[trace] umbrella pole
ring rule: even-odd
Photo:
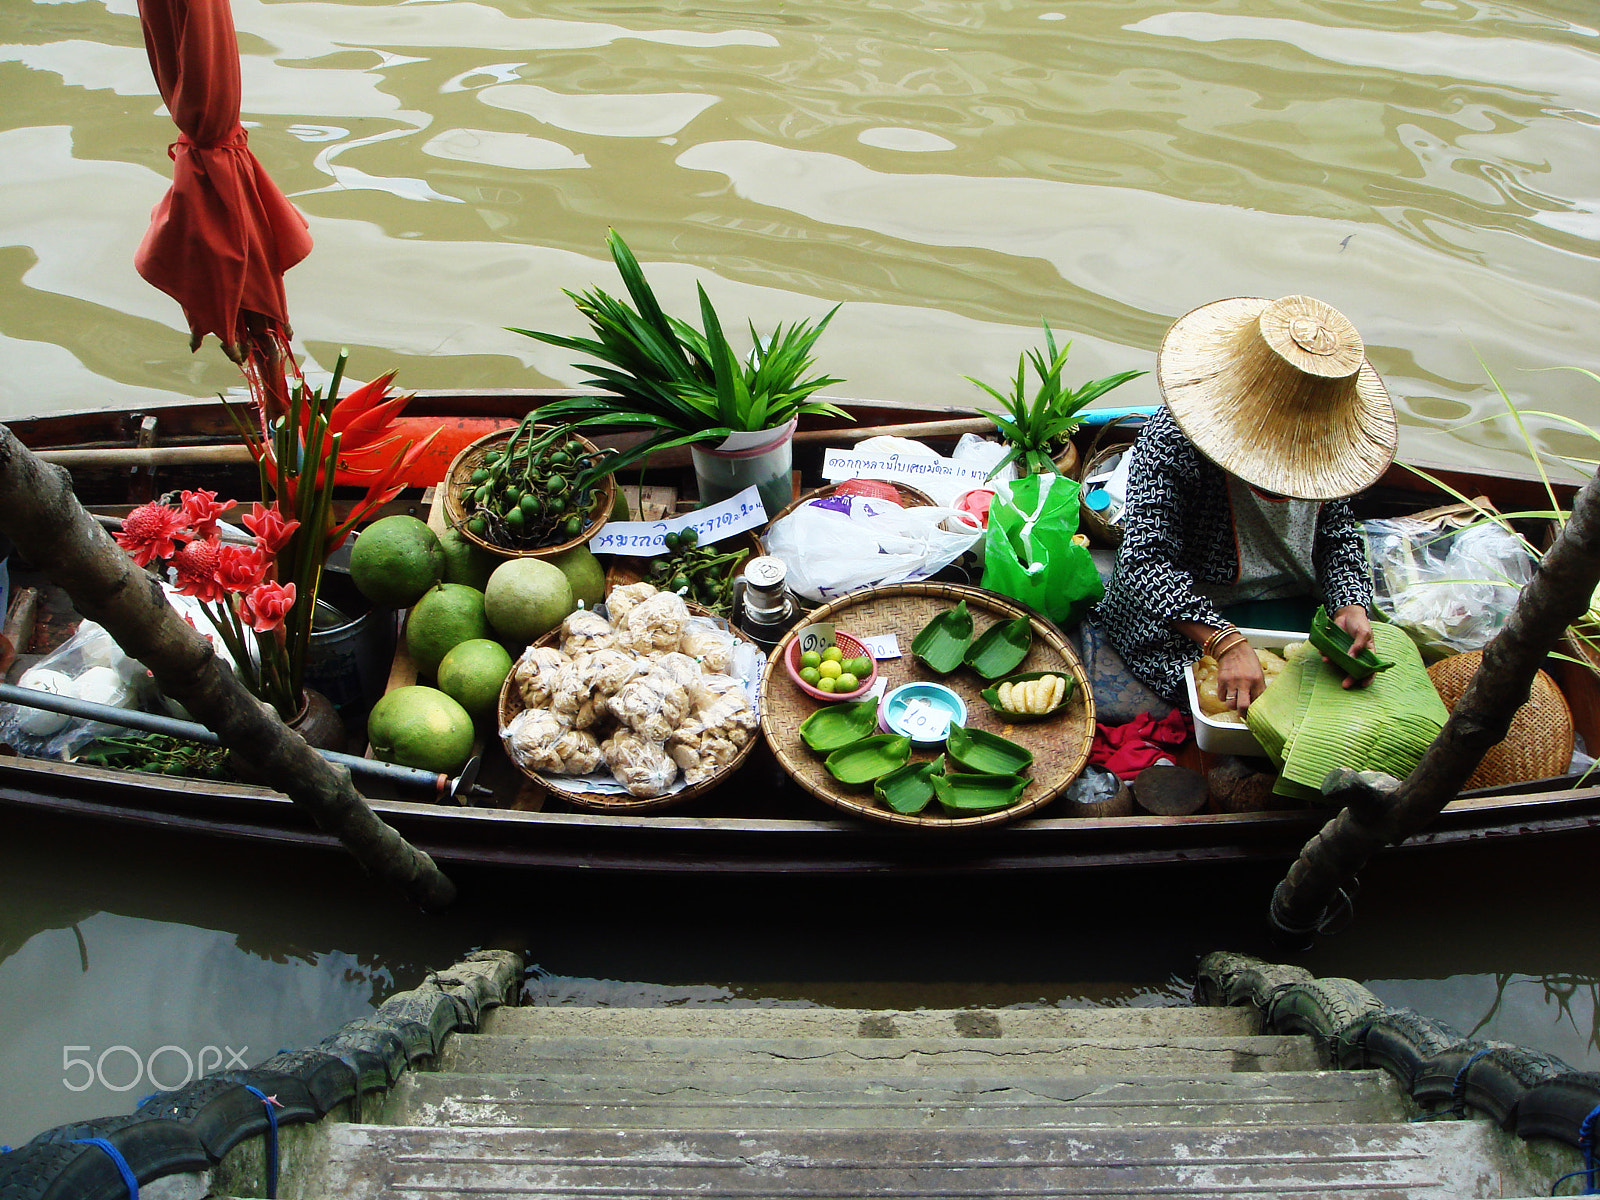
[[[1273,895],[1268,919],[1274,937],[1287,949],[1307,949],[1359,869],[1381,846],[1398,843],[1424,829],[1458,793],[1490,748],[1505,738],[1516,711],[1528,700],[1535,675],[1566,630],[1587,613],[1600,578],[1600,477],[1597,473],[1576,497],[1570,515],[1519,597],[1502,630],[1485,647],[1482,663],[1442,730],[1405,781],[1346,770],[1332,771],[1322,787],[1326,798],[1344,808],[1304,848]]]
[[[19,552],[66,591],[81,614],[105,627],[127,654],[145,664],[163,690],[192,713],[202,714],[223,745],[247,755],[269,784],[309,811],[319,827],[337,836],[368,873],[394,887],[424,910],[441,910],[453,901],[456,889],[427,854],[410,845],[380,819],[354,787],[348,770],[323,758],[283,724],[275,710],[252,696],[220,662],[208,640],[176,615],[153,577],[137,567],[75,498],[66,471],[45,465],[0,423],[0,530],[13,539]]]

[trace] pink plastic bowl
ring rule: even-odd
[[[872,669],[857,689],[849,693],[825,692],[806,683],[799,676],[800,638],[792,639],[784,655],[785,666],[792,681],[806,694],[817,699],[829,702],[856,699],[868,691],[877,678],[878,672],[876,660],[859,640],[852,635],[835,630],[835,643],[846,658],[866,657],[872,664]]]

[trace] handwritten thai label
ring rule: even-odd
[[[941,456],[921,456],[892,453],[875,454],[844,450],[829,449],[825,454],[822,474],[829,482],[855,478],[871,478],[905,482],[912,485],[929,482],[954,484],[960,491],[982,486],[989,471],[989,467],[961,462]]]
[[[752,486],[729,499],[681,516],[654,522],[607,522],[588,544],[592,552],[642,557],[653,557],[664,553],[664,539],[667,534],[694,527],[701,544],[712,544],[765,524],[768,518],[756,487]]]
[[[902,653],[899,647],[897,635],[893,633],[862,638],[862,643],[874,659],[879,661],[900,657]]]
[[[819,622],[804,627],[795,635],[799,645],[800,653],[811,651],[821,652],[835,645],[835,624],[831,622]]]
[[[952,714],[947,710],[936,706],[929,700],[923,697],[915,697],[908,702],[899,722],[903,732],[918,740],[931,740],[947,736]]]

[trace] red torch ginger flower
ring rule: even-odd
[[[274,632],[281,625],[294,604],[296,589],[293,583],[283,585],[267,582],[259,585],[244,595],[241,607],[241,616],[256,633]]]
[[[217,492],[204,490],[194,491],[184,490],[181,496],[181,509],[199,538],[211,538],[217,534],[219,516],[234,506],[236,502],[232,500],[217,502]]]
[[[176,551],[178,543],[175,539],[193,537],[186,515],[157,502],[151,502],[136,508],[124,519],[122,529],[114,535],[117,542],[133,559],[141,568],[153,560],[170,558]]]
[[[221,557],[221,543],[213,540],[195,540],[182,547],[172,556],[171,561],[176,577],[174,588],[180,594],[193,597],[203,602],[215,602],[223,599],[227,593],[216,577]]]
[[[285,520],[277,503],[267,507],[258,502],[253,504],[251,513],[241,517],[241,521],[250,532],[256,536],[260,550],[266,555],[275,557],[288,543],[295,530],[299,528],[298,520]]]
[[[260,547],[231,544],[221,544],[215,574],[216,582],[229,593],[247,592],[262,582],[265,577],[269,559]]]

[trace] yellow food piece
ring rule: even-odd
[[[1011,712],[1030,715],[1037,715],[1049,712],[1062,701],[1065,691],[1065,681],[1061,676],[1050,674],[1031,680],[1001,683],[996,693],[1000,707]]]
[[[826,659],[817,668],[822,679],[837,679],[842,673],[842,668],[838,660]]]

